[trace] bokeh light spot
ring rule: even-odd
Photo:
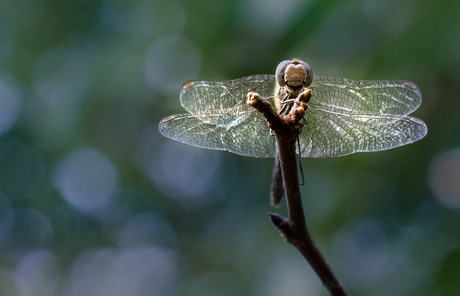
[[[317,277],[311,269],[306,268],[305,263],[297,254],[284,251],[279,252],[271,259],[267,261],[271,264],[260,273],[260,281],[257,295],[271,296],[284,295],[296,296],[309,295],[321,295],[320,291],[324,288],[316,281]]]
[[[251,0],[243,2],[241,7],[244,9],[239,16],[240,18],[238,23],[244,31],[252,30],[254,33],[261,34],[268,38],[275,39],[283,32],[298,12],[300,12],[304,5],[310,3],[304,1],[294,0],[281,1],[273,0]],[[265,34],[268,30],[271,34]]]
[[[439,154],[433,160],[430,165],[428,177],[430,187],[438,201],[439,201],[444,205],[450,208],[460,209],[460,149],[453,149]]]
[[[44,250],[33,250],[22,257],[17,267],[15,277],[16,288],[22,296],[45,295],[53,295],[57,287],[53,283],[53,279],[55,276],[56,260],[54,256],[50,251]]]
[[[140,134],[137,143],[138,151],[137,156],[140,167],[166,196],[182,202],[190,202],[198,205],[202,205],[216,202],[219,196],[223,196],[223,194],[216,195],[211,193],[217,182],[222,168],[222,152],[205,150],[175,142],[165,139],[159,132],[156,124],[147,128]]]
[[[177,279],[178,274],[176,265],[177,263],[175,253],[163,250],[153,247],[143,247],[123,250],[112,250],[106,249],[86,252],[79,256],[74,262],[72,270],[70,273],[68,284],[63,295],[68,296],[86,295],[89,296],[122,296],[126,295],[135,296],[151,295],[160,296],[173,295],[172,291],[177,287]]]
[[[177,242],[177,237],[169,222],[160,215],[148,213],[146,214],[141,214],[134,217],[125,224],[120,230],[118,236],[119,246],[128,247],[147,245],[154,245],[168,247],[173,247]]]
[[[150,163],[149,172],[152,178],[165,193],[166,195],[179,200],[191,200],[205,202],[209,201],[205,194],[211,190],[217,179],[221,161],[220,157],[216,152],[208,151],[169,141],[163,144],[161,151],[154,156],[154,160]]]
[[[115,166],[104,155],[94,148],[80,148],[72,153],[59,163],[55,177],[55,184],[60,193],[69,204],[78,209],[84,211],[90,211],[97,210],[107,205],[113,196],[116,188],[117,178],[117,172]]]
[[[363,221],[351,232],[345,229],[342,235],[337,236],[334,248],[335,257],[340,258],[341,262],[342,274],[347,277],[350,282],[357,284],[371,283],[385,276],[388,269],[388,262],[390,258],[390,245],[388,239],[381,229],[375,223],[367,221]]]
[[[167,94],[178,93],[183,83],[188,80],[194,79],[198,74],[200,70],[201,60],[201,55],[199,50],[192,41],[180,36],[166,36],[157,39],[151,46],[147,54],[145,61],[144,76],[146,81],[155,91]]]

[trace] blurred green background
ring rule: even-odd
[[[285,214],[285,206],[275,210],[269,207],[269,190],[273,160],[246,158],[228,153],[203,150],[168,140],[158,133],[158,121],[168,114],[184,112],[179,103],[179,89],[185,81],[195,79],[223,80],[261,73],[273,73],[279,61],[296,57],[309,62],[314,72],[360,79],[403,79],[413,81],[421,88],[424,102],[414,115],[423,119],[429,127],[428,136],[420,142],[390,151],[358,154],[334,159],[304,159],[306,184],[302,189],[307,222],[315,239],[351,295],[459,295],[460,276],[460,2],[452,0],[420,1],[306,1],[118,0],[114,1],[0,0],[0,295],[14,296],[93,295],[182,295],[187,296],[226,295],[328,295],[316,276],[293,247],[283,242],[267,217],[268,210]]]

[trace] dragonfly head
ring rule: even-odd
[[[287,60],[283,61],[277,66],[276,73],[276,78],[277,82],[281,87],[285,87],[291,92],[295,92],[309,86],[311,83],[313,78],[313,74],[310,65],[302,61],[297,59],[292,60]]]

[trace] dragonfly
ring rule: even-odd
[[[421,139],[427,134],[427,126],[421,119],[408,116],[420,106],[423,97],[419,89],[413,82],[401,80],[355,80],[328,75],[319,75],[311,79],[311,85],[302,85],[302,89],[308,88],[312,90],[312,94],[305,117],[307,123],[300,134],[297,153],[306,158],[323,158],[343,156],[358,152],[382,151],[412,143]],[[162,119],[159,124],[159,132],[168,138],[190,145],[202,148],[227,151],[244,156],[264,158],[275,157],[276,151],[276,142],[263,115],[247,104],[247,93],[256,92],[261,96],[270,100],[280,112],[281,99],[278,91],[287,85],[280,85],[282,73],[275,75],[255,75],[227,81],[192,81],[185,83],[180,92],[180,103],[188,113],[171,115]],[[283,71],[280,66],[298,60],[282,61],[277,68],[277,72]]]
[[[356,80],[329,75],[313,75],[311,68],[307,63],[297,59],[281,61],[274,75],[262,74],[224,81],[190,81],[184,84],[180,93],[180,103],[187,113],[171,115],[162,119],[159,124],[160,133],[169,138],[183,143],[202,148],[227,151],[244,156],[266,158],[275,156],[275,172],[278,166],[276,141],[263,115],[247,104],[247,93],[254,92],[267,99],[280,114],[287,114],[293,105],[293,100],[302,92],[310,88],[311,95],[305,115],[304,125],[298,137],[296,153],[304,158],[326,158],[343,156],[358,152],[382,151],[412,143],[422,139],[427,133],[427,125],[420,119],[409,115],[420,106],[422,99],[421,91],[413,82],[401,80]]]

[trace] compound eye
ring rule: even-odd
[[[293,62],[290,60],[286,60],[279,63],[276,69],[276,80],[279,86],[285,86],[285,81],[284,76],[287,66],[291,64]]]
[[[309,64],[303,61],[299,61],[302,65],[306,72],[306,78],[305,85],[303,86],[307,87],[312,83],[313,79],[313,73],[311,68]]]

